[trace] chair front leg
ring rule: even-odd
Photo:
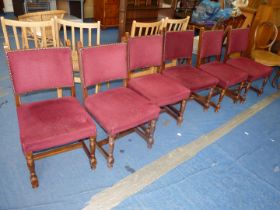
[[[204,111],[207,111],[209,109],[210,103],[214,90],[215,87],[211,87],[213,88],[210,88],[206,101]]]
[[[246,99],[249,88],[250,89],[252,82],[253,81],[249,81],[249,83],[248,81],[244,92],[243,97],[244,98]]]
[[[219,99],[217,105],[216,109],[215,107],[215,112],[218,112],[221,106],[221,103],[223,99],[227,89],[222,89],[220,93]]]
[[[245,82],[243,82],[245,81],[241,82],[237,91],[237,94],[236,99],[238,100],[234,100],[234,103],[236,103],[239,99],[240,103],[244,103],[246,99],[247,98],[245,98],[241,96],[241,92],[244,86]]]
[[[149,124],[147,129],[148,135],[148,143],[147,145],[149,149],[153,147],[152,146],[154,143],[154,133],[156,125],[156,120],[152,120]]]
[[[186,99],[185,99],[183,100],[182,101],[180,107],[179,115],[177,119],[177,125],[181,126],[179,125],[181,125],[183,121],[183,117],[186,106]]]
[[[90,161],[91,169],[95,169],[97,164],[97,161],[95,156],[96,144],[96,137],[91,137],[89,138],[90,148]]]
[[[111,168],[113,167],[114,159],[113,153],[114,151],[114,146],[115,136],[109,136],[109,142],[108,140],[109,149],[107,161],[107,165],[110,169]]]
[[[27,164],[30,174],[30,181],[32,185],[32,188],[37,188],[39,185],[37,176],[35,172],[35,168],[33,156],[32,152],[28,152],[28,154],[27,152],[25,156],[26,158]]]
[[[266,78],[264,78],[262,85],[259,92],[258,91],[258,96],[262,95],[262,94],[264,90],[265,85],[267,84],[268,78],[267,76]]]

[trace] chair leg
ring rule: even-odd
[[[221,104],[222,101],[226,92],[226,89],[222,89],[220,93],[219,100],[218,101],[216,109],[215,107],[215,112],[218,112],[220,108]]]
[[[147,129],[148,135],[148,143],[147,145],[149,149],[153,147],[152,146],[154,143],[154,136],[153,138],[156,124],[156,120],[152,120],[149,124]]]
[[[35,168],[33,156],[32,152],[30,152],[25,155],[27,163],[28,169],[29,167],[30,177],[30,181],[32,185],[32,188],[37,188],[39,185],[37,176],[35,172]]]
[[[264,90],[265,85],[267,84],[268,78],[267,76],[266,78],[264,78],[262,85],[259,92],[258,91],[258,96],[262,95],[262,94]]]
[[[210,103],[214,90],[215,87],[211,87],[213,88],[210,88],[206,101],[204,111],[207,111],[209,109]]]
[[[113,167],[114,159],[113,153],[114,151],[114,146],[115,136],[109,136],[109,143],[108,141],[109,149],[107,161],[107,165],[110,169],[111,168]]]
[[[181,126],[179,125],[181,125],[183,121],[183,117],[186,106],[186,99],[185,99],[183,100],[182,101],[180,107],[179,115],[177,119],[177,125]]]
[[[250,81],[251,82],[247,82],[247,83],[244,93],[243,97],[246,99],[249,88],[250,89],[252,82]]]
[[[278,71],[272,80],[271,84],[272,86],[273,87],[280,88],[280,87],[276,87],[276,86],[278,82],[278,80],[280,76],[280,72],[278,69]]]
[[[234,100],[234,103],[236,103],[239,99],[240,103],[244,103],[246,99],[247,98],[245,98],[241,96],[241,92],[244,86],[245,82],[241,82],[237,91],[237,97],[236,98],[238,99]]]
[[[95,169],[97,164],[97,161],[95,156],[96,144],[96,139],[95,137],[91,137],[89,138],[90,148],[90,161],[91,169]]]

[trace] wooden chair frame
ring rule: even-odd
[[[169,19],[167,16],[164,20],[164,23],[163,28],[165,28],[165,31],[183,31],[187,30],[188,25],[190,18],[190,16],[185,17],[187,18],[181,19]]]
[[[72,55],[73,67],[74,71],[79,71],[80,68],[78,62],[78,56],[76,44],[79,41],[80,45],[84,46],[84,31],[88,31],[88,47],[92,46],[92,30],[96,30],[97,31],[96,38],[96,45],[100,45],[100,21],[99,21],[95,23],[82,23],[70,21],[62,19],[55,18],[56,29],[56,33],[57,45],[60,46],[67,46],[71,48],[72,50]],[[59,29],[62,28],[63,33],[63,37],[64,41],[60,42]],[[80,83],[81,81],[80,77],[76,76],[75,75],[74,80],[76,83]],[[79,29],[79,40],[76,40],[75,29]],[[68,36],[67,31],[67,27],[71,29],[71,37]]]
[[[164,21],[162,18],[160,21],[154,22],[149,22],[151,23],[145,22],[138,22],[135,20],[133,20],[131,30],[130,37],[140,36],[145,35],[143,36],[151,35],[160,34],[163,28],[164,22]],[[137,32],[139,33],[136,33]]]
[[[230,90],[229,88],[223,89],[225,88],[222,88],[217,85],[214,90],[214,93],[212,93],[212,97],[219,95],[218,103],[211,103],[209,104],[215,108],[215,112],[218,112],[221,106],[221,103],[225,95],[229,97],[233,100],[234,103],[237,103],[239,101],[241,102],[239,103],[244,103],[246,99],[245,95],[243,96],[241,96],[241,92],[245,85],[245,82],[241,82],[239,86],[235,89]],[[204,31],[204,29],[201,29],[200,32],[199,36],[198,51],[196,67],[199,68],[201,64],[205,63],[210,61],[210,58],[201,58],[201,51],[200,53],[201,47],[201,42]],[[221,61],[221,55],[217,56],[215,56],[215,60],[219,62]]]
[[[77,140],[76,142],[56,147],[45,150],[33,152],[29,152],[25,154],[25,156],[27,164],[30,174],[30,180],[32,187],[32,188],[36,188],[40,185],[39,184],[38,178],[35,171],[35,163],[34,165],[35,160],[37,160],[51,156],[69,151],[71,151],[82,147],[89,159],[91,169],[95,169],[97,163],[95,155],[96,141],[96,137],[94,136],[90,136],[89,139],[89,150],[86,144],[85,145],[84,140]],[[17,108],[21,106],[21,96],[25,94],[20,95],[15,93],[15,91],[13,91],[16,105]],[[76,97],[75,87],[74,85],[70,87],[72,97]],[[9,67],[10,75],[12,75],[10,69]],[[8,50],[9,52],[14,50]]]

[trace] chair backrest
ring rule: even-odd
[[[71,56],[71,50],[68,48],[49,48],[45,49],[33,49],[25,50],[7,51],[7,58],[9,66],[11,78],[13,84],[14,90],[15,95],[19,95],[35,91],[51,89],[56,88],[67,87],[71,87],[74,85],[73,78]]]
[[[132,23],[131,31],[130,36],[133,37],[140,36],[144,36],[160,34],[163,28],[164,21],[162,18],[162,20],[155,22],[138,22],[134,20]]]
[[[12,20],[1,17],[1,21],[4,38],[4,46],[5,50],[17,49],[40,48],[45,48],[49,46],[50,38],[53,46],[56,46],[56,37],[54,20],[52,19],[47,21],[35,22],[29,22]],[[11,43],[15,43],[15,47],[12,46]],[[50,34],[47,34],[47,30],[51,32]]]
[[[50,20],[55,17],[60,18],[62,19],[66,13],[64,10],[48,10],[50,11],[46,11],[36,12],[28,13],[18,16],[18,20],[23,21],[33,22],[36,21],[43,21]]]
[[[215,56],[217,60],[219,60],[221,53],[222,48],[224,31],[222,30],[217,30],[205,31],[201,30],[199,40],[198,54],[197,61],[197,66],[199,66],[201,62],[202,59],[207,58],[214,56]]]
[[[167,16],[164,20],[164,27],[166,31],[186,31],[187,29],[187,28],[189,21],[190,17],[188,15],[186,18],[182,19],[169,19]]]
[[[177,59],[186,58],[190,60],[190,62],[192,57],[193,43],[194,35],[194,31],[190,30],[186,31],[174,32],[166,32],[165,36],[164,53],[164,61],[168,61],[173,59]]]
[[[229,30],[227,38],[227,53],[225,54],[229,55],[233,53],[238,53],[236,52],[242,53],[246,51],[248,47],[249,39],[250,28],[243,28],[245,29],[239,28],[237,29],[233,29]]]
[[[85,88],[102,83],[109,81],[121,79],[127,79],[127,43],[117,43],[119,44],[104,45],[79,49],[79,56],[81,68],[81,74],[83,86]]]
[[[57,28],[57,40],[60,40],[59,28],[62,27],[63,35],[63,44],[69,46],[74,52],[76,49],[76,43],[79,42],[84,46],[88,46],[99,45],[100,43],[100,21],[99,21],[95,23],[85,23],[77,22],[61,19],[55,18],[55,20]],[[95,45],[93,39],[94,35],[93,31],[96,31]],[[72,29],[70,33],[67,32],[67,28],[68,28]],[[84,34],[87,34],[87,40],[84,36]]]
[[[151,36],[147,36],[130,38],[128,41],[128,55],[129,71],[132,71],[136,69],[155,66],[161,66],[162,64],[163,48],[163,36],[161,35],[155,35]]]
[[[257,27],[255,31],[253,49],[268,49],[268,51],[271,51],[271,48],[275,41],[276,41],[278,34],[278,30],[277,26],[274,23],[267,21],[260,23]],[[265,36],[263,35],[264,33],[265,35]]]

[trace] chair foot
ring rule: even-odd
[[[33,156],[32,152],[28,153],[25,155],[27,163],[28,169],[29,167],[30,176],[30,180],[32,187],[33,188],[37,188],[39,185],[38,179],[36,174],[35,172],[35,168]]]
[[[111,136],[109,136],[109,143],[108,141],[109,149],[107,161],[107,164],[108,168],[112,168],[113,167],[114,159],[113,153],[114,149],[114,145],[115,137]]]
[[[96,138],[94,137],[90,137],[89,141],[90,143],[90,163],[91,169],[96,169],[97,161],[95,156],[96,144]]]

